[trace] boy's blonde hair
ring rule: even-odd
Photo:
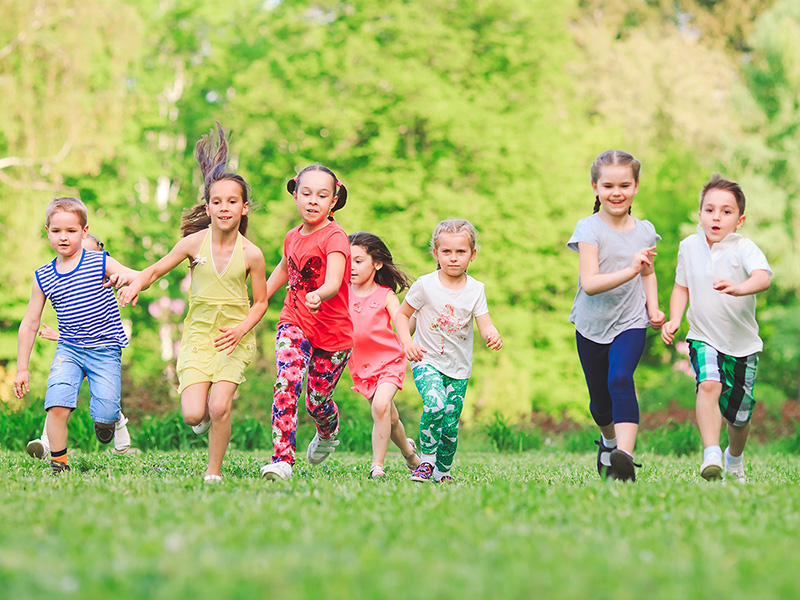
[[[83,202],[79,199],[72,197],[54,198],[48,205],[46,211],[46,226],[49,227],[52,216],[57,212],[69,212],[75,214],[78,218],[82,228],[86,227],[88,220],[87,209]]]
[[[430,244],[431,250],[437,250],[440,238],[442,233],[459,234],[467,236],[471,250],[477,249],[477,241],[478,235],[476,229],[469,221],[462,219],[448,219],[440,222],[434,229]]]

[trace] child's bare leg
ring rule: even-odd
[[[719,446],[719,441],[722,422],[722,417],[718,405],[719,399],[722,389],[722,384],[719,382],[707,380],[699,383],[697,391],[696,410],[697,421],[704,449],[714,446]]]
[[[391,439],[401,452],[407,463],[411,467],[416,468],[419,463],[419,458],[416,453],[415,448],[410,444],[402,422],[399,417],[399,413],[396,406],[392,400],[391,407]]]
[[[182,415],[185,423],[191,426],[199,425],[202,422],[208,420],[208,404],[207,400],[211,382],[204,382],[191,385],[185,388],[181,394],[181,403]]]
[[[231,434],[231,413],[232,401],[238,385],[228,381],[220,381],[212,384],[208,399],[208,411],[211,421],[211,426],[209,432],[209,439],[208,466],[205,475],[220,475],[221,467],[225,453],[227,449]]]
[[[41,439],[45,440],[49,440],[47,433],[47,424],[49,413],[47,410],[46,414],[46,418],[44,423],[42,435]]]
[[[373,456],[372,464],[383,467],[384,466],[388,443],[391,433],[392,399],[397,389],[396,386],[390,383],[383,383],[378,386],[374,395],[370,401],[373,420],[372,441]]]
[[[729,440],[729,444],[728,451],[731,456],[738,457],[742,455],[745,447],[749,432],[750,426],[750,420],[744,426],[736,426],[729,422],[726,423]]]
[[[72,409],[64,407],[54,406],[48,410],[48,416],[45,423],[47,436],[50,442],[51,448],[57,451],[63,450],[67,447],[68,435],[68,428],[67,423]]]
[[[617,439],[617,448],[631,455],[632,456],[634,451],[637,433],[638,433],[638,423],[626,422],[613,424],[613,429]],[[615,436],[609,437],[603,432],[603,428],[600,430],[607,439],[611,439]]]

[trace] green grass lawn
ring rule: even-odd
[[[133,459],[94,453],[72,455],[72,472],[52,478],[43,463],[19,453],[1,451],[0,462],[0,598],[162,599],[191,598],[466,598],[578,598],[582,599],[793,598],[800,596],[800,458],[752,453],[747,465],[748,486],[709,484],[697,478],[697,459],[641,455],[645,464],[635,485],[600,481],[594,469],[595,455],[545,451],[508,455],[463,452],[456,457],[454,485],[412,484],[398,454],[390,457],[386,481],[367,481],[368,457],[339,453],[314,469],[300,459],[292,481],[270,484],[257,476],[265,454],[230,452],[223,468],[226,478],[222,485],[206,486],[199,480],[206,461],[204,452],[152,452]]]

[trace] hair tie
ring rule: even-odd
[[[299,178],[299,175],[296,175],[293,179],[294,182],[297,182]]]
[[[343,185],[341,181],[337,179],[336,181],[336,185],[339,187],[342,187]]]

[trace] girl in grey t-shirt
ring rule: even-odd
[[[657,282],[653,267],[656,242],[661,239],[650,222],[637,219],[630,215],[630,208],[638,188],[640,163],[629,154],[618,150],[609,150],[598,156],[591,167],[591,179],[596,198],[593,216],[580,220],[567,246],[579,254],[579,282],[570,317],[576,328],[577,347],[590,395],[590,411],[601,432],[597,463],[599,475],[622,480],[635,480],[633,455],[639,419],[639,410],[632,376],[643,352],[647,325],[659,330],[666,319],[658,307]]]

